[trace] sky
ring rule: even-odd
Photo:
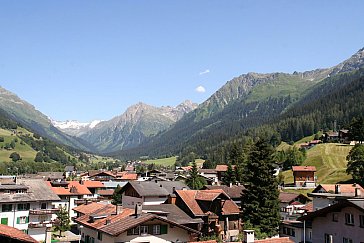
[[[232,78],[248,72],[258,72],[262,73],[303,71],[333,66],[348,58],[364,46],[364,22],[363,17],[364,1],[307,0],[303,1],[287,0],[264,1],[258,0],[225,1],[203,0],[163,1],[139,0],[93,1],[89,0],[37,1],[22,1],[0,0],[0,86],[13,92],[33,105],[40,111],[56,120],[69,120],[90,121],[96,119],[107,120],[122,113],[131,105],[141,102],[157,106],[175,106],[187,99],[201,103]]]

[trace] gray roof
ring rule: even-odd
[[[130,186],[131,186],[137,191],[140,196],[167,196],[173,193],[173,189],[177,190],[181,190],[184,188],[190,189],[181,181],[129,181]],[[123,187],[126,188],[127,186]]]
[[[118,184],[120,187],[124,187],[128,182],[124,181],[123,182],[111,181],[104,181],[106,182],[101,182],[104,184],[105,188],[116,188]]]
[[[18,179],[17,182],[18,185],[23,185],[27,187],[28,187],[27,193],[11,194],[0,194],[0,202],[4,203],[5,202],[26,202],[49,201],[60,201],[60,199],[42,179]]]
[[[180,208],[173,204],[163,204],[159,205],[143,205],[143,211],[145,211],[149,213],[153,213],[161,216],[165,215],[167,219],[175,222],[182,225],[185,224],[192,224],[203,223],[204,221],[200,218],[193,219],[182,210]]]

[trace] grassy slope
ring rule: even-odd
[[[316,174],[318,178],[318,183],[336,183],[341,181],[345,181],[351,179],[351,177],[345,173],[347,164],[346,157],[353,146],[341,144],[333,143],[326,143],[317,145],[307,151],[307,157],[303,164],[304,165],[311,165],[316,166],[317,171]],[[293,176],[291,171],[286,171],[282,173],[285,177],[285,183],[293,183]]]
[[[150,164],[154,163],[154,164],[158,165],[167,166],[173,166],[175,164],[177,157],[171,157],[167,158],[163,158],[161,159],[149,160],[143,161],[143,163]],[[204,160],[200,159],[196,159],[195,161],[197,165],[198,166],[202,166]]]
[[[27,161],[33,161],[35,157],[36,153],[36,151],[32,149],[29,145],[25,144],[20,144],[21,139],[17,136],[13,134],[9,131],[8,130],[0,129],[0,137],[4,137],[5,141],[4,142],[0,142],[0,146],[2,146],[7,143],[9,143],[16,138],[19,140],[16,144],[15,149],[11,150],[0,149],[0,162],[10,162],[11,160],[9,157],[11,153],[15,152],[19,153],[22,158],[22,160]],[[23,129],[21,128],[17,130],[19,131],[17,132],[21,131],[24,133],[30,133]]]

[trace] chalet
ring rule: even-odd
[[[179,181],[130,181],[121,189],[122,197],[122,203],[123,207],[134,208],[137,202],[141,203],[144,205],[156,205],[164,203],[168,198],[169,195],[174,193],[175,190],[188,189],[188,188],[183,182]]]
[[[99,197],[99,191],[104,189],[105,187],[103,183],[99,181],[93,181],[89,180],[91,181],[80,181],[81,185],[85,186],[91,192],[93,197],[95,198]]]
[[[91,211],[75,219],[78,225],[82,225],[81,230],[81,240],[84,242],[103,242],[107,243],[122,242],[148,242],[152,243],[175,242],[187,242],[196,240],[200,234],[200,232],[180,224],[167,218],[151,213],[144,213],[140,204],[134,209],[113,206],[113,210],[109,205],[107,211],[101,208],[95,211]]]
[[[55,181],[51,182],[47,182],[50,187],[54,193],[60,197],[61,201],[59,202],[54,203],[55,208],[57,208],[61,206],[67,208],[68,210],[69,215],[71,219],[76,216],[76,215],[72,209],[76,207],[79,203],[84,203],[86,199],[90,199],[92,198],[92,194],[87,187],[81,184],[77,181]]]
[[[89,171],[88,174],[89,180],[100,181],[107,181],[114,180],[116,177],[116,175],[110,171]]]
[[[218,237],[222,240],[226,240],[233,241],[237,239],[240,229],[241,229],[239,215],[240,211],[238,207],[223,190],[219,189],[220,190],[176,190],[176,197],[175,204],[193,218],[201,218],[204,222],[201,231],[205,235]]]
[[[323,135],[323,141],[327,143],[328,142],[339,142],[339,132],[329,131],[330,132],[325,132]]]
[[[45,240],[45,233],[48,226],[52,227],[52,215],[59,211],[52,204],[61,200],[55,193],[54,194],[42,179],[18,179],[16,184],[0,184],[0,206],[1,210],[0,215],[1,224],[16,228],[28,234],[38,241]]]
[[[77,172],[74,166],[65,166],[64,172],[65,178],[69,178],[71,176],[76,176]]]
[[[301,217],[299,220],[303,222],[312,222],[312,242],[323,242],[327,243],[342,242],[364,242],[364,198],[360,199],[347,199],[339,201],[339,202],[324,208],[318,210]]]
[[[217,173],[218,180],[221,181],[222,181],[223,178],[228,169],[228,165],[222,164],[220,165],[216,165],[216,168],[215,169]],[[232,165],[232,169],[235,169],[235,165]]]
[[[316,167],[314,166],[292,166],[292,168],[294,179],[294,183],[295,187],[299,187],[314,188],[316,187],[316,176],[315,178]]]
[[[210,185],[214,185],[218,184],[218,182],[217,171],[214,169],[199,169],[198,171],[200,176],[203,176]]]
[[[281,216],[282,220],[294,220],[294,221],[305,213],[305,209],[301,209],[310,201],[311,201],[309,198],[302,194],[291,193],[287,192],[280,192],[279,197],[281,212]]]
[[[239,208],[241,207],[241,199],[243,192],[245,189],[246,188],[242,185],[228,185],[230,186],[224,185],[219,185],[221,186],[213,185],[208,185],[204,187],[204,189],[211,190],[221,189],[222,190],[232,199]]]
[[[350,144],[350,137],[349,130],[345,129],[341,129],[340,131],[339,129],[339,134],[338,134],[340,142],[342,143],[346,143]]]
[[[313,198],[313,209],[316,210],[332,205],[343,199],[356,198],[360,198],[364,196],[364,189],[360,185],[356,184],[320,184],[310,193],[307,195]]]

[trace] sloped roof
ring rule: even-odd
[[[125,186],[124,186],[122,190],[124,191],[128,186],[132,186],[137,192],[140,196],[167,196],[173,193],[173,187],[175,190],[179,190],[184,188],[188,188],[183,182],[179,181],[129,181],[129,183]]]
[[[327,193],[331,192],[334,193],[335,193],[335,185],[339,185],[340,187],[340,194],[345,195],[354,195],[355,193],[355,188],[357,188],[361,191],[361,195],[364,195],[364,189],[358,184],[319,184],[312,192],[312,193],[316,193],[322,189]]]
[[[103,204],[94,202],[89,204],[84,204],[73,208],[74,211],[83,214],[92,214],[102,209],[102,211],[107,212],[116,212],[116,209],[114,205],[110,204]]]
[[[240,198],[245,188],[243,185],[233,185],[230,187],[231,186],[222,185],[218,186],[214,185],[208,185],[204,187],[209,190],[219,189],[222,189],[229,197],[233,199],[238,198]]]
[[[223,196],[227,198],[223,204],[223,209],[222,207],[223,214],[227,215],[232,214],[237,214],[240,212],[238,206],[221,190],[217,194],[217,190],[176,190],[176,194],[180,197],[195,216],[203,216],[207,215],[208,212],[203,211],[198,202],[200,200],[214,200],[217,198],[216,195],[225,195]]]
[[[228,165],[222,164],[218,165],[217,164],[215,170],[218,172],[226,172],[228,168]],[[232,165],[232,169],[235,169],[236,166],[234,165]]]
[[[295,242],[288,237],[280,237],[278,238],[273,238],[260,240],[256,240],[253,242],[262,243],[293,243]]]
[[[18,179],[17,181],[18,185],[20,185],[28,188],[27,192],[18,194],[17,193],[13,194],[0,194],[0,201],[4,203],[7,202],[24,202],[47,201],[60,201],[60,198],[49,188],[44,180],[40,179]]]
[[[300,209],[307,211],[305,212],[313,212],[314,211],[313,208],[313,202],[310,202],[308,203],[304,206]]]
[[[114,189],[108,189],[104,190],[99,190],[98,193],[100,196],[109,196],[113,195],[114,191]]]
[[[83,181],[82,184],[83,185],[87,187],[88,188],[103,188],[105,187],[103,183],[99,181]]]
[[[37,241],[33,238],[22,231],[12,227],[6,225],[0,224],[0,235],[6,237],[10,239],[17,240],[21,242],[28,243],[36,243],[39,241]]]
[[[314,166],[292,166],[292,171],[310,171],[314,172],[316,171],[316,167]]]
[[[289,203],[293,201],[295,201],[296,198],[303,197],[307,199],[308,200],[310,199],[306,197],[306,196],[302,194],[298,194],[289,192],[280,192],[279,197],[280,202],[283,203]]]
[[[92,194],[88,189],[86,186],[82,185],[77,181],[68,181],[68,187],[52,187],[50,182],[47,182],[47,184],[51,187],[52,191],[58,195],[90,195]]]
[[[125,175],[124,173],[120,179],[127,180],[137,180],[138,176],[136,173],[125,173]]]

